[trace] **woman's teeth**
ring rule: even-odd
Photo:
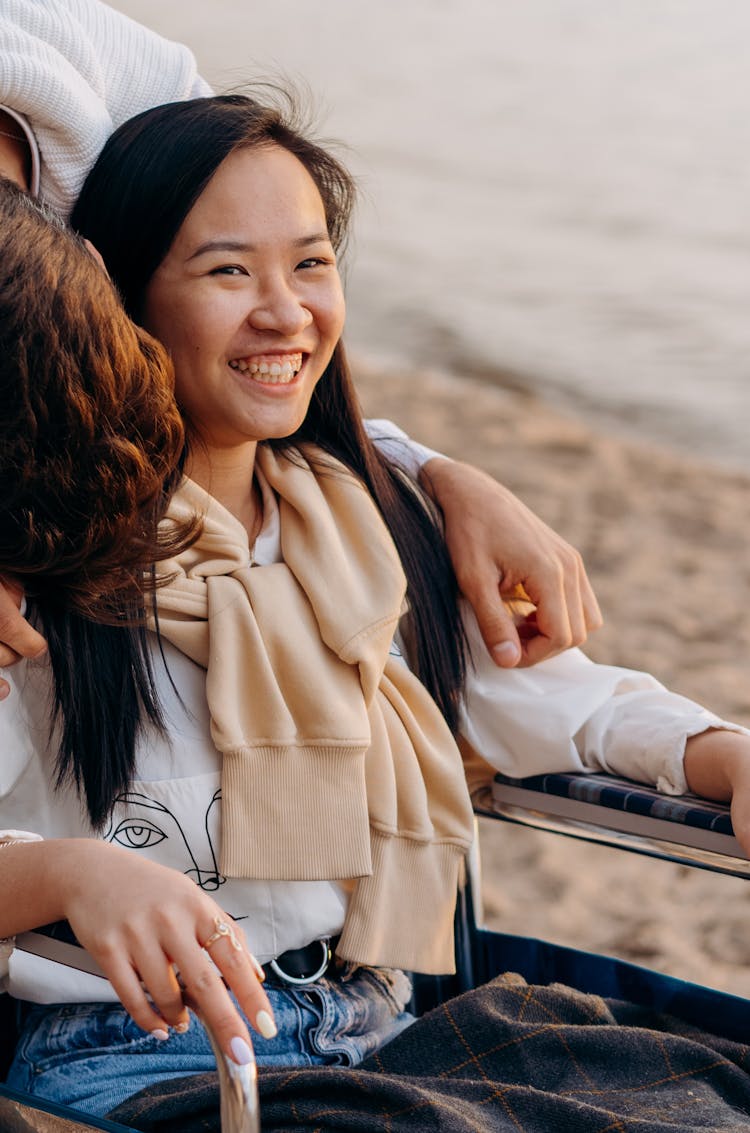
[[[281,384],[291,382],[302,367],[302,356],[299,354],[280,361],[275,361],[236,359],[229,362],[230,367],[244,373],[249,373],[253,378],[271,384]]]

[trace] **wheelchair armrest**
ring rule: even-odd
[[[475,810],[482,815],[605,844],[684,864],[750,878],[750,862],[734,836],[728,806],[691,795],[672,796],[635,782],[605,774],[582,774],[556,773],[515,779],[497,773],[491,786],[480,793],[475,802]]]

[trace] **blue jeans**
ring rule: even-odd
[[[91,1003],[87,1004],[33,1005],[29,1010],[7,1082],[12,1088],[75,1108],[95,1116],[103,1116],[133,1094],[160,1081],[215,1070],[215,1062],[206,1032],[194,1017],[186,1035],[173,1034],[163,1043],[142,1032],[118,1003]],[[252,1033],[257,1060],[260,1066],[354,1065],[400,1033],[414,1018],[404,1009],[411,993],[409,979],[400,971],[351,966],[336,977],[302,987],[269,981],[265,986],[280,1033],[271,1041]]]

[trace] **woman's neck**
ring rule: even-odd
[[[197,442],[191,450],[186,474],[223,505],[247,529],[250,546],[254,543],[262,523],[262,497],[255,484],[253,473],[257,446],[255,442],[229,449],[210,448]]]

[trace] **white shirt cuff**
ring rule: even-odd
[[[430,460],[436,458],[449,459],[438,452],[409,438],[407,434],[392,422],[384,419],[370,419],[363,422],[369,437],[383,455],[414,481],[417,480],[420,469]]]

